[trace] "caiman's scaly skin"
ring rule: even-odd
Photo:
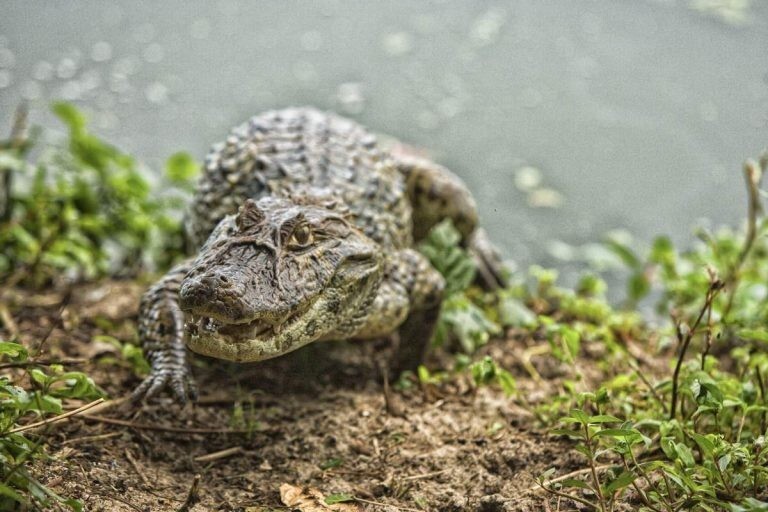
[[[444,286],[443,279],[413,247],[435,223],[450,217],[481,264],[481,275],[492,281],[499,277],[495,253],[477,228],[476,205],[465,185],[445,168],[426,160],[393,156],[378,145],[376,137],[351,120],[306,108],[267,112],[234,129],[224,143],[215,145],[209,155],[187,218],[187,233],[198,254],[177,266],[143,295],[140,308],[140,338],[152,368],[151,374],[135,391],[134,398],[150,397],[168,386],[182,402],[197,395],[189,370],[187,348],[204,355],[235,361],[257,361],[279,356],[316,340],[372,338],[399,334],[399,347],[393,364],[397,370],[418,366],[438,314]]]

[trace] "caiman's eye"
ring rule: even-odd
[[[296,248],[294,249],[302,248],[306,247],[312,243],[313,239],[313,235],[310,226],[306,224],[302,224],[295,229],[294,230],[288,244],[290,248]]]

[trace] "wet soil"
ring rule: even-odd
[[[554,466],[560,475],[585,467],[569,442],[548,435],[533,413],[535,404],[551,401],[559,394],[566,371],[533,339],[512,333],[483,348],[516,376],[520,395],[510,399],[495,387],[474,388],[466,377],[459,376],[437,385],[421,385],[412,379],[407,389],[395,385],[386,396],[379,364],[387,355],[387,343],[318,343],[272,361],[244,366],[195,357],[194,372],[202,394],[198,404],[182,406],[166,396],[136,407],[124,399],[141,380],[116,347],[98,336],[107,334],[125,342],[135,341],[135,319],[142,283],[106,282],[74,289],[62,308],[62,293],[32,294],[14,291],[5,297],[21,341],[34,350],[45,339],[39,359],[76,359],[69,367],[87,372],[110,397],[107,403],[47,429],[43,440],[52,459],[37,462],[33,469],[43,482],[62,495],[83,500],[86,510],[109,511],[244,510],[248,511],[289,510],[281,499],[281,486],[309,487],[326,495],[345,493],[359,498],[350,509],[378,511],[418,510],[498,512],[548,510],[576,510],[574,503],[558,502],[536,488],[535,476]],[[437,352],[428,363],[433,369],[449,363],[448,355]],[[601,375],[597,368],[584,368],[585,374]],[[296,508],[305,512],[324,508]],[[526,371],[521,361],[532,361]]]

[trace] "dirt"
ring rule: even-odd
[[[554,500],[538,489],[533,477],[554,466],[559,475],[585,467],[569,442],[549,436],[532,413],[532,405],[556,397],[565,371],[534,341],[513,333],[483,348],[516,376],[520,395],[510,399],[495,387],[474,388],[468,378],[458,377],[438,385],[420,385],[413,380],[409,389],[392,388],[387,406],[379,363],[387,354],[387,343],[318,343],[272,361],[244,366],[195,357],[194,372],[201,390],[200,403],[183,407],[167,397],[137,407],[123,400],[141,380],[112,344],[92,338],[106,333],[125,342],[135,340],[136,309],[143,285],[129,282],[106,282],[74,289],[62,308],[62,293],[32,294],[15,291],[6,297],[21,340],[34,349],[45,339],[40,359],[85,359],[72,367],[89,373],[111,398],[106,407],[70,418],[45,432],[45,444],[53,460],[39,461],[33,469],[44,483],[63,496],[80,498],[88,511],[239,510],[288,510],[281,499],[281,485],[293,486],[328,495],[344,493],[357,497],[354,510],[386,511],[417,510],[499,512],[547,510],[575,510],[574,504]],[[428,364],[437,369],[448,362],[447,354],[436,352]],[[537,372],[528,371],[521,362],[528,358]]]

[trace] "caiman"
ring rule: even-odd
[[[396,371],[418,366],[439,315],[445,280],[415,248],[434,225],[448,218],[462,235],[462,243],[478,262],[479,273],[488,287],[504,282],[498,254],[479,228],[476,204],[464,182],[444,167],[406,152],[388,150],[372,133],[349,119],[307,107],[266,112],[233,129],[225,141],[211,148],[184,223],[193,256],[176,266],[143,295],[140,306],[139,335],[152,372],[134,391],[134,399],[148,398],[169,387],[179,401],[195,400],[197,393],[188,362],[191,352],[242,363],[277,357],[319,340],[393,337],[397,345],[390,365]]]

